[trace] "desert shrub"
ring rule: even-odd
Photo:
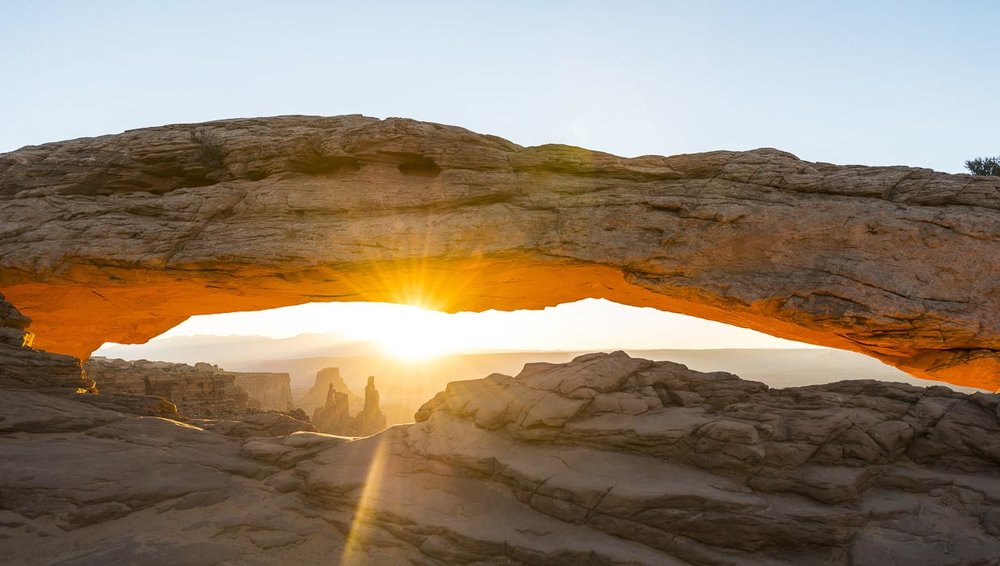
[[[972,173],[977,175],[1000,176],[1000,156],[993,157],[977,158],[965,162],[965,167]]]

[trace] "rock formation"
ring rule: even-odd
[[[50,388],[67,389],[73,391],[93,391],[94,381],[88,378],[81,365],[80,360],[71,356],[43,352],[32,347],[34,335],[26,330],[32,321],[22,314],[0,294],[0,388]]]
[[[295,406],[301,408],[310,415],[317,409],[324,407],[328,402],[330,395],[330,389],[344,393],[348,395],[348,405],[353,406],[363,406],[364,399],[352,393],[342,378],[339,368],[335,367],[322,368],[316,374],[314,382],[306,394],[294,402]]]
[[[365,392],[365,400],[363,408],[356,418],[357,422],[358,434],[362,436],[368,436],[386,429],[386,417],[382,412],[380,406],[380,396],[375,386],[374,376],[368,376]]]
[[[317,429],[321,432],[346,436],[354,436],[357,432],[357,421],[349,414],[349,402],[347,393],[335,390],[333,384],[328,384],[327,397],[323,406],[315,409],[311,421]]]
[[[345,436],[369,436],[385,429],[387,425],[386,418],[380,407],[380,396],[375,386],[373,376],[368,376],[363,409],[355,416],[351,416],[349,409],[349,392],[336,390],[333,378],[328,384],[327,396],[324,406],[317,408],[313,414],[312,421],[316,428],[321,432]],[[339,371],[334,375],[339,379]],[[317,375],[317,382],[321,381]],[[332,377],[333,373],[327,373]]]
[[[775,149],[627,159],[559,144],[528,148],[459,128],[399,119],[291,116],[170,126],[29,147],[0,156],[0,290],[34,322],[40,348],[85,357],[104,341],[140,343],[194,314],[259,309],[323,300],[413,301],[444,311],[537,308],[592,296],[684,313],[768,332],[777,336],[866,353],[917,376],[988,388],[1000,387],[1000,246],[1000,180],[904,167],[841,166],[807,162]]]
[[[93,357],[84,364],[88,374],[94,379],[101,393],[123,393],[156,396],[166,399],[175,404],[183,415],[191,417],[234,417],[247,413],[249,397],[246,391],[235,383],[235,376],[212,364],[200,363],[194,365],[166,362],[153,362],[145,360],[131,361]]]
[[[15,563],[309,563],[324,560],[348,564],[749,564],[956,565],[996,563],[1000,546],[1000,395],[962,394],[944,389],[863,380],[777,390],[727,374],[701,374],[678,364],[640,360],[618,353],[586,355],[566,364],[528,364],[516,378],[495,374],[479,380],[453,383],[420,410],[417,422],[358,440],[306,432],[274,436],[278,422],[243,426],[228,420],[177,421],[136,416],[82,402],[102,395],[44,394],[37,390],[0,389],[0,493],[0,555]]]
[[[251,372],[229,372],[234,376],[235,384],[245,390],[249,397],[249,406],[258,409],[280,411],[288,411],[292,404],[292,398],[290,384],[290,377],[287,373]]]

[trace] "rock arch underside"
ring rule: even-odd
[[[991,389],[1000,388],[1000,180],[904,167],[841,166],[807,162],[775,149],[628,158],[562,145],[527,147],[460,128],[404,119],[292,116],[168,126],[28,147],[0,156],[0,292],[32,321],[36,347],[85,358],[103,342],[141,343],[196,314],[262,309],[316,301],[348,300],[408,302],[446,311],[537,308],[589,297],[683,313],[762,331],[776,336],[865,353],[919,377]]]

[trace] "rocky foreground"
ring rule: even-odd
[[[493,375],[479,380],[453,383],[417,412],[415,423],[356,440],[317,433],[283,431],[226,420],[181,420],[132,414],[142,411],[64,390],[0,388],[0,557],[21,564],[271,564],[275,563],[416,564],[996,564],[1000,543],[1000,396],[868,381],[776,390],[723,373],[699,373],[669,362],[652,362],[617,353],[585,355],[567,364],[530,364],[516,377]]]

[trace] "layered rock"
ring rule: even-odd
[[[103,342],[143,342],[194,314],[257,309],[324,300],[414,301],[447,311],[536,308],[589,297],[680,312],[755,329],[786,338],[863,352],[919,376],[986,388],[1000,387],[1000,278],[991,268],[1000,261],[1000,180],[901,167],[840,166],[807,162],[773,149],[630,159],[559,145],[528,148],[459,128],[402,119],[290,117],[167,126],[25,148],[0,156],[0,289],[35,322],[43,348],[84,357]]]
[[[286,373],[252,372],[230,372],[234,377],[236,385],[245,390],[249,397],[249,406],[256,409],[280,411],[287,411],[293,405],[290,384],[290,375]]]
[[[356,435],[357,421],[349,414],[349,402],[347,393],[335,390],[333,384],[329,384],[326,401],[323,406],[315,409],[312,416],[311,422],[316,426],[318,431],[333,434],[348,436]]]
[[[375,386],[375,380],[374,376],[368,376],[365,392],[365,400],[364,405],[361,411],[356,417],[357,422],[358,434],[362,436],[366,436],[374,434],[383,430],[386,428],[386,417],[382,412],[380,406],[380,395]]]
[[[319,455],[301,487],[310,498],[328,505],[350,493],[364,508],[365,526],[351,528],[357,544],[418,546],[421,553],[443,563],[472,563],[499,555],[516,563],[534,563],[752,564],[989,564],[1000,551],[1000,403],[998,395],[960,394],[943,387],[921,388],[901,384],[859,381],[777,390],[727,374],[697,373],[677,364],[636,359],[618,353],[583,356],[568,364],[530,364],[516,377],[494,375],[475,381],[453,383],[418,413],[415,426],[393,428],[364,444],[348,445]],[[366,459],[379,470],[378,481],[365,483],[367,468],[356,461]]]
[[[677,364],[634,359],[619,353],[582,356],[567,364],[529,364],[516,378],[500,375],[452,384],[419,411],[418,422],[358,440],[307,432],[273,436],[279,420],[238,429],[236,421],[210,419],[183,424],[170,419],[139,417],[82,402],[102,395],[46,395],[26,390],[0,389],[0,492],[0,554],[15,563],[309,563],[331,559],[342,564],[807,564],[877,566],[892,563],[933,566],[995,563],[1000,547],[1000,396],[861,380],[777,390],[727,374],[700,374]]]
[[[48,388],[67,389],[72,391],[89,392],[93,390],[94,382],[88,378],[82,367],[80,360],[72,356],[48,353],[32,348],[34,335],[26,329],[32,324],[30,319],[22,314],[0,294],[0,388]]]
[[[227,372],[212,364],[200,363],[194,365],[166,362],[156,362],[144,360],[132,361],[95,357],[88,360],[85,365],[88,373],[96,382],[102,394],[119,393],[162,397],[174,403],[183,415],[191,417],[204,417],[239,416],[247,413],[249,398],[247,392],[236,384],[236,378],[233,373]]]
[[[364,399],[353,394],[348,387],[341,376],[340,369],[336,367],[327,367],[317,372],[313,384],[305,394],[294,402],[295,406],[311,414],[329,403],[331,388],[335,391],[348,395],[348,405],[353,406],[363,406]]]
[[[366,387],[364,405],[361,411],[357,415],[351,416],[349,408],[349,393],[335,389],[335,382],[328,383],[327,397],[323,407],[318,408],[314,411],[312,422],[320,432],[346,436],[369,436],[385,429],[387,425],[386,418],[380,407],[380,396],[375,386],[373,376],[369,376]],[[335,376],[339,377],[339,370]]]

